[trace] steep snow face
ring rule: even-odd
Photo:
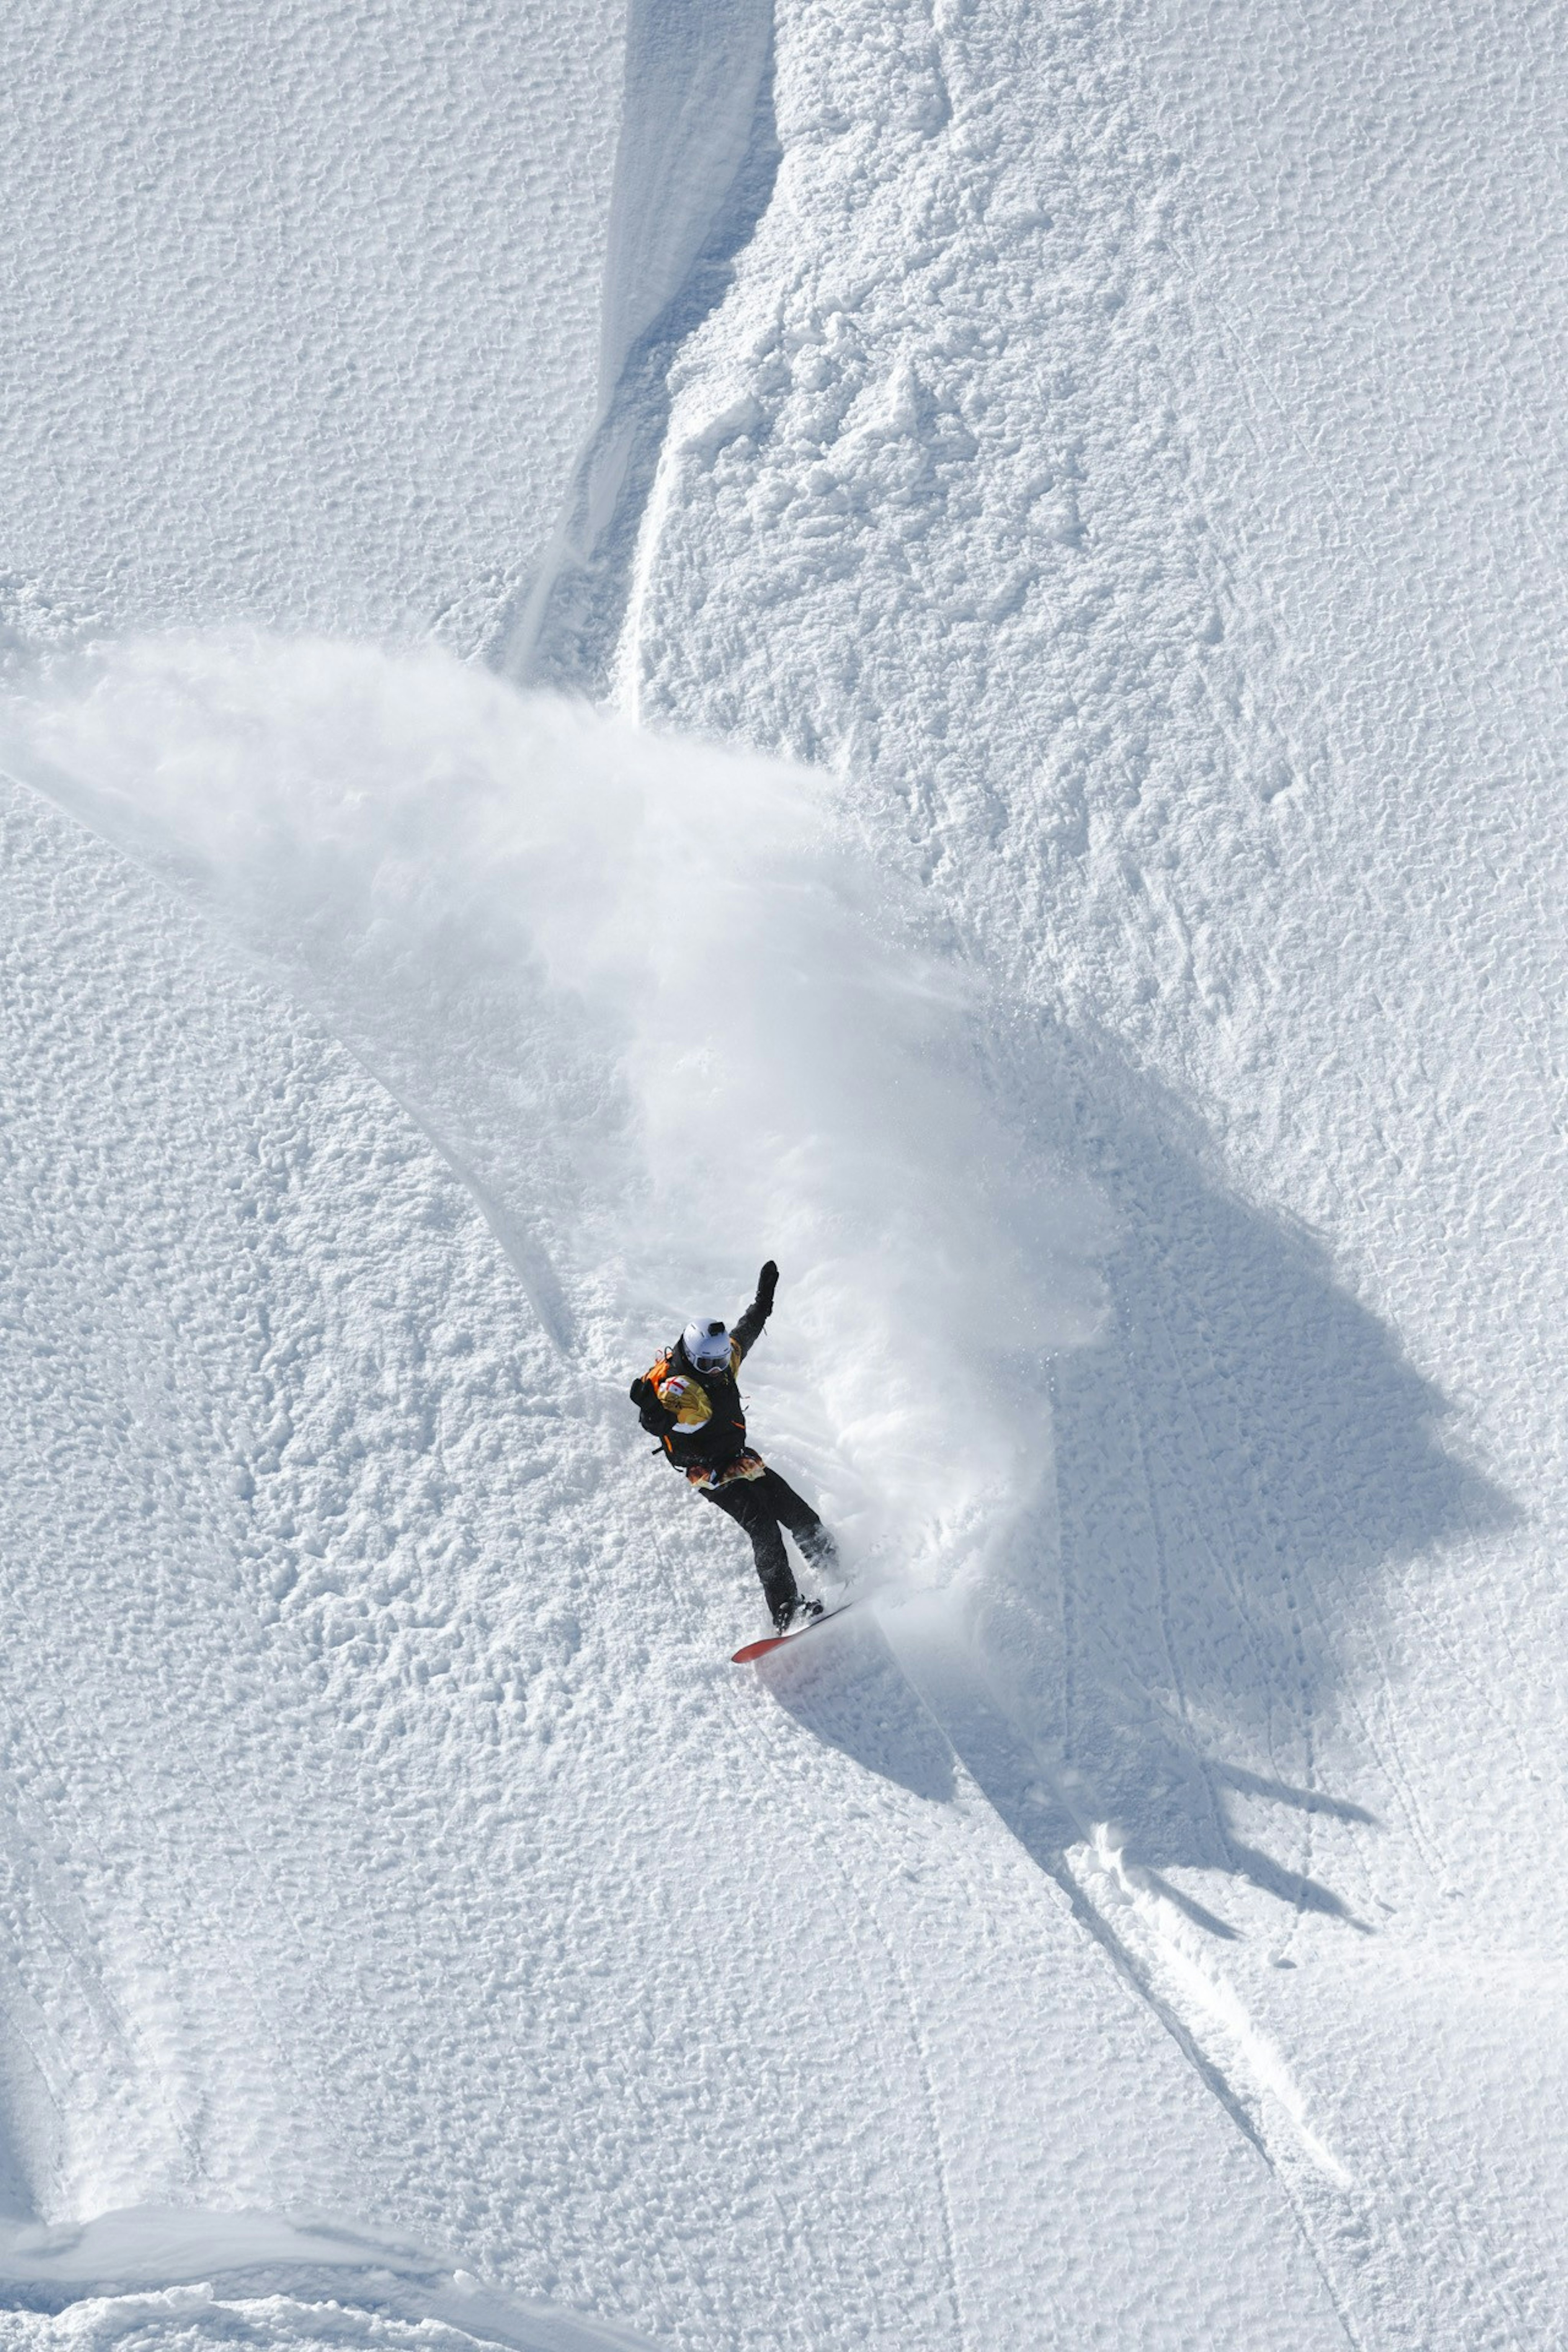
[[[613,677],[628,710],[829,764],[887,855],[945,906],[1048,1060],[1057,1144],[1100,1185],[1120,1225],[1102,1339],[1060,1365],[1056,1437],[1065,1628],[1057,1688],[1017,1704],[1062,1717],[1088,1840],[1074,1871],[1226,2080],[1247,2080],[1256,2031],[1330,2102],[1351,2186],[1327,2206],[1326,2263],[1352,2327],[1378,2344],[1545,2341],[1565,2290],[1553,2210],[1568,2160],[1552,2094],[1564,2020],[1549,1967],[1562,1910],[1502,1861],[1517,1829],[1542,1851],[1561,1839],[1563,1788],[1542,1741],[1563,1710],[1563,422],[1562,44],[1533,8],[1233,10],[823,7],[785,0],[775,24],[776,189],[727,296],[679,355],[660,465],[634,543]]]
[[[486,649],[509,674],[602,688],[626,610],[629,554],[658,461],[668,415],[670,367],[681,345],[726,291],[733,256],[745,243],[770,195],[779,159],[772,104],[772,11],[767,0],[635,0],[629,11],[614,185],[605,235],[597,406],[550,542],[525,589],[492,633]]]
[[[101,2225],[79,2242],[12,2229],[0,2244],[14,2340],[317,2340],[330,2298],[333,2340],[400,2342],[399,2326],[462,2320],[437,2260],[375,2279],[366,2233],[423,2242],[507,2290],[626,2320],[674,2345],[816,2347],[1037,2341],[1040,2315],[1095,2311],[1114,2341],[1332,2344],[1335,2322],[1277,2174],[1079,1923],[1044,1760],[960,1677],[939,1616],[902,1627],[921,1689],[867,1617],[766,1683],[724,1657],[758,1603],[729,1525],[627,1446],[627,1413],[531,1313],[473,1194],[353,1055],[216,948],[211,933],[103,846],[17,795],[6,806],[4,1392],[8,1636],[4,1664],[12,1919],[5,2049],[13,2210]],[[353,2222],[331,2276],[268,2213]],[[117,2287],[52,2325],[24,2311],[75,2286]],[[515,2318],[470,2332],[542,2347],[572,2340]],[[437,1036],[441,966],[426,963],[426,1038]],[[205,2256],[216,2276],[205,2299],[175,2290]],[[1194,2221],[1192,2179],[1209,2184],[1220,2221]]]
[[[585,689],[677,740],[616,731],[433,657],[206,635],[103,647],[8,707],[15,762],[133,861],[8,787],[3,887],[6,1860],[0,2305],[18,2342],[571,2340],[561,2314],[475,2305],[454,2265],[686,2347],[1341,2345],[1404,2352],[1553,2346],[1565,2303],[1563,1900],[1543,1870],[1563,1822],[1563,45],[1527,5],[1105,8],[731,0],[603,13],[516,16],[100,9],[68,28],[15,11],[13,448],[11,634],[233,621],[437,633],[521,676]],[[694,1303],[732,1310],[763,1247],[786,1262],[779,1322],[756,1360],[756,1432],[900,1589],[756,1679],[722,1663],[759,1604],[733,1531],[637,1451],[623,1382]]]
[[[100,0],[67,11],[23,0],[0,26],[0,183],[7,222],[0,377],[11,454],[0,540],[0,624],[30,637],[81,627],[238,620],[440,635],[463,648],[484,637],[538,560],[578,445],[593,423],[603,262],[624,59],[624,10],[613,0],[559,5],[312,5],[307,0],[211,8],[195,0]]]

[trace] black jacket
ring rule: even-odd
[[[668,1459],[677,1468],[718,1468],[736,1459],[746,1448],[746,1423],[736,1374],[767,1322],[770,1307],[758,1297],[731,1328],[730,1366],[721,1373],[699,1372],[690,1363],[682,1340],[678,1340],[653,1372],[633,1385],[632,1397],[639,1406],[643,1424],[659,1436]]]

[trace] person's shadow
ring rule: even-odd
[[[1339,1894],[1300,1863],[1312,1816],[1370,1822],[1356,1791],[1324,1786],[1318,1750],[1348,1640],[1374,1655],[1389,1577],[1419,1580],[1421,1558],[1437,1544],[1508,1524],[1514,1507],[1443,1444],[1444,1397],[1407,1362],[1394,1333],[1345,1287],[1312,1234],[1238,1199],[1204,1167],[1202,1138],[1108,1060],[1078,1053],[1058,1068],[1058,1153],[1084,1170],[1111,1213],[1116,1236],[1105,1264],[1108,1308],[1095,1339],[1052,1366],[1057,1532],[1021,1552],[1012,1593],[994,1615],[1015,1654],[989,1694],[952,1659],[911,1660],[909,1704],[896,1709],[884,1682],[863,1717],[851,1672],[777,1680],[776,1696],[820,1736],[929,1797],[944,1793],[931,1716],[1013,1832],[1052,1874],[1088,1819],[1115,1822],[1120,1853],[1201,1927],[1226,1937],[1234,1927],[1163,1875],[1175,1867],[1227,1874],[1293,1908],[1352,1919]]]

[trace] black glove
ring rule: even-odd
[[[778,1281],[778,1269],[776,1264],[771,1259],[762,1266],[757,1289],[757,1301],[766,1313],[771,1311]]]

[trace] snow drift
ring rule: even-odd
[[[755,1375],[769,1391],[757,1423],[783,1463],[816,1486],[861,1563],[932,1581],[979,1567],[1026,1517],[1050,1459],[1043,1361],[1089,1318],[1092,1212],[1037,1155],[985,1088],[984,1034],[998,1015],[952,947],[867,857],[819,774],[630,731],[431,654],[410,658],[328,641],[194,639],[131,642],[63,675],[9,710],[12,763],[120,844],[194,889],[231,936],[302,996],[416,1117],[479,1197],[559,1351],[621,1412],[626,1376],[692,1311],[735,1312],[764,1254],[784,1265],[786,1305]]]
[[[416,2248],[330,2226],[302,2229],[264,2211],[149,2208],[107,2213],[79,2225],[0,2224],[0,2294],[26,2298],[39,2311],[68,2313],[73,2336],[99,2346],[126,2340],[275,2344],[288,2348],[399,2342],[435,2333],[456,2352],[469,2345],[501,2346],[509,2352],[634,2352],[647,2341],[624,2329],[497,2292]]]

